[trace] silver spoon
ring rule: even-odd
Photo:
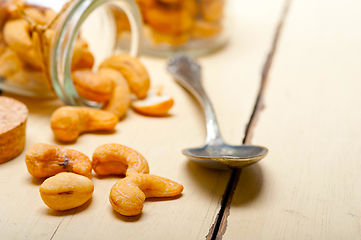
[[[167,68],[180,85],[184,87],[195,96],[203,108],[205,114],[207,133],[207,137],[204,146],[199,148],[190,148],[182,150],[182,153],[189,159],[202,165],[210,168],[228,170],[226,169],[241,168],[250,165],[259,161],[267,155],[268,149],[264,147],[248,145],[232,146],[225,143],[220,134],[215,114],[211,103],[201,84],[201,67],[194,59],[188,56],[178,53],[173,56],[169,59]]]

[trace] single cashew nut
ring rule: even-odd
[[[82,70],[77,70],[72,73],[73,82],[76,89],[79,94],[83,97],[89,100],[95,101],[100,103],[107,101],[111,98],[112,90],[112,81],[109,79],[100,75],[101,74],[94,73],[90,70],[86,69],[80,69]]]
[[[30,67],[35,70],[41,70],[42,68],[42,63],[43,65],[41,58],[37,52],[36,53],[35,48],[31,48],[23,52],[18,54],[22,61],[28,65]]]
[[[141,154],[134,150],[130,148],[123,145],[113,143],[115,144],[105,144],[97,148],[94,153],[92,159],[92,165],[95,172],[100,175],[124,175],[129,176],[133,174],[143,173],[145,174],[149,173],[149,167],[147,161]]]
[[[226,0],[209,0],[207,1],[202,1],[201,4],[201,12],[203,16],[203,17],[206,21],[213,22],[220,21],[223,17],[223,12],[225,1]]]
[[[56,139],[65,142],[71,142],[76,140],[81,133],[88,132],[92,132],[102,130],[113,130],[118,121],[117,116],[110,112],[105,111],[88,107],[75,107],[65,106],[59,108],[52,114],[51,119],[51,127]]]
[[[144,115],[151,116],[156,116],[158,117],[167,116],[169,111],[172,107],[174,103],[174,99],[169,96],[161,94],[162,89],[160,88],[154,88],[149,90],[146,98],[142,100],[134,100],[131,104],[132,108],[137,112]]]
[[[7,21],[4,26],[3,31],[4,38],[5,42],[9,45],[9,47],[16,51],[20,53],[26,52],[28,50],[32,47],[32,41],[30,35],[30,26],[28,22],[26,20],[22,19],[17,19],[15,20]]]
[[[7,79],[12,76],[18,72],[23,70],[24,69],[24,65],[20,58],[19,58],[18,54],[9,48],[6,48],[4,52],[0,57],[0,76],[1,76]]]
[[[144,12],[144,18],[147,23],[159,31],[170,34],[177,34],[190,31],[193,25],[194,21],[192,14],[188,9],[183,6],[176,8],[168,8],[162,5],[158,5],[147,9]]]
[[[47,22],[47,20],[45,16],[40,10],[36,8],[30,8],[32,7],[24,9],[25,14],[29,17],[36,23],[42,25],[46,24]]]
[[[146,69],[141,62],[137,59],[130,56],[126,54],[121,54],[119,55],[115,55],[108,58],[104,60],[100,66],[100,68],[111,68],[116,70],[120,72],[128,83],[131,90],[140,100],[145,98],[150,85],[149,75]]]
[[[92,179],[92,165],[90,159],[85,155],[75,150],[41,143],[37,143],[27,150],[25,158],[26,165],[29,173],[34,177],[41,178],[53,176],[61,172],[73,172],[87,177]]]
[[[111,96],[109,100],[102,108],[103,110],[113,112],[118,118],[122,118],[125,115],[127,110],[130,106],[130,102],[131,98],[129,86],[127,82],[124,78],[122,74],[115,70],[110,68],[100,68],[99,71],[99,75],[105,79],[109,80],[112,84],[112,92]]]
[[[45,8],[44,14],[46,22],[47,23],[49,23],[55,19],[55,18],[58,13],[55,11],[49,8],[47,8],[46,10]]]
[[[73,51],[72,62],[71,67],[72,71],[79,69],[92,69],[92,68],[94,64],[94,57],[92,53],[88,50],[88,45],[85,41],[81,39],[77,39],[77,40],[74,45]]]
[[[88,201],[92,196],[94,190],[94,186],[92,182],[89,178],[73,173],[64,172],[56,175],[45,180],[39,189],[40,195],[44,203],[50,208],[56,210],[66,210],[74,208],[82,205]]]
[[[166,178],[160,177],[155,175],[145,174],[137,174],[125,177],[116,183],[111,189],[109,197],[110,202],[115,211],[123,215],[128,216],[132,216],[140,214],[143,208],[143,205],[146,198],[155,197],[173,197],[180,194],[183,190],[183,186],[173,181]]]

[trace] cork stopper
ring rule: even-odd
[[[14,99],[8,97],[4,97],[0,96],[0,163],[2,163],[12,159],[19,155],[23,150],[25,146],[25,134],[26,122],[28,115],[28,110],[26,106],[22,103]]]

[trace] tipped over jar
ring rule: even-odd
[[[74,86],[72,79],[72,71],[80,69],[90,69],[97,68],[100,62],[113,54],[125,52],[136,58],[139,54],[141,17],[137,4],[132,0],[94,0],[90,1],[78,0],[66,1],[62,0],[54,1],[29,0],[0,0],[0,90],[17,94],[41,98],[59,97],[67,105],[95,105],[79,95]],[[116,21],[113,12],[114,8],[124,13],[130,24],[130,34],[129,47],[126,51],[119,44],[118,34],[116,34]]]

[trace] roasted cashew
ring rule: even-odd
[[[56,16],[58,13],[51,9],[47,8],[46,10],[45,8],[44,14],[46,23],[50,23]]]
[[[11,48],[19,53],[21,53],[25,52],[31,48],[32,46],[32,41],[30,35],[30,26],[28,22],[26,20],[22,19],[17,19],[15,20],[11,20],[6,22],[3,29],[3,36],[5,41],[8,45]]]
[[[215,22],[220,21],[223,17],[223,12],[225,1],[226,0],[208,0],[206,1],[201,1],[201,12],[205,20],[211,22]]]
[[[104,78],[110,80],[112,84],[112,90],[111,97],[108,102],[104,105],[102,109],[106,111],[109,111],[115,114],[118,118],[122,118],[126,113],[127,110],[130,106],[130,91],[129,86],[127,82],[124,78],[122,74],[115,70],[110,68],[100,68],[99,71],[99,75]]]
[[[143,205],[146,198],[155,197],[172,197],[180,194],[183,190],[183,186],[173,181],[166,178],[160,177],[155,175],[145,174],[137,174],[125,177],[116,183],[111,189],[109,197],[110,202],[115,211],[123,215],[128,216],[132,216],[140,214],[143,208]]]
[[[40,10],[36,8],[31,7],[29,8],[24,9],[25,14],[29,17],[37,24],[43,25],[47,23],[47,20],[45,16]]]
[[[124,175],[129,176],[134,174],[143,173],[145,174],[149,173],[149,167],[147,161],[141,154],[134,150],[130,148],[123,145],[113,143],[115,144],[105,144],[97,148],[94,153],[92,159],[92,165],[95,172],[100,175]]]
[[[6,48],[5,50],[0,57],[0,76],[1,76],[7,79],[8,78],[20,71],[24,70],[24,65],[20,58],[19,58],[18,54],[9,48]]]
[[[75,150],[41,143],[37,143],[27,150],[25,160],[27,167],[29,173],[33,176],[38,178],[49,177],[57,174],[61,172],[73,172],[87,177],[92,179],[92,166],[91,162],[87,156]]]
[[[80,69],[92,69],[92,68],[94,64],[94,57],[92,53],[88,50],[88,44],[83,40],[79,38],[80,39],[77,39],[74,45],[73,52],[71,67],[72,71]]]
[[[42,63],[43,65],[41,58],[40,58],[38,53],[36,52],[34,48],[31,48],[23,52],[18,54],[22,61],[32,68],[36,70],[41,70],[42,68]]]
[[[65,142],[71,142],[76,140],[80,134],[86,132],[90,132],[102,130],[113,130],[118,121],[117,116],[110,112],[105,111],[92,108],[88,107],[77,107],[65,106],[61,107],[54,112],[51,117],[51,127],[56,139]]]
[[[111,98],[112,90],[112,81],[108,78],[104,77],[100,74],[94,73],[90,70],[86,69],[80,69],[82,70],[77,70],[72,73],[73,82],[76,89],[79,94],[83,97],[89,100],[95,101],[100,103],[107,101]]]
[[[104,60],[100,66],[100,68],[111,68],[116,70],[120,72],[128,83],[131,90],[139,99],[145,98],[150,85],[149,75],[146,69],[141,62],[137,59],[130,56],[126,54],[122,54],[118,55],[114,55]]]
[[[168,111],[173,107],[174,101],[171,97],[166,95],[162,95],[162,88],[160,87],[158,88],[153,88],[149,90],[146,98],[142,100],[136,100],[132,101],[131,105],[134,110],[139,113],[144,115],[151,116],[155,116],[159,117],[168,115]]]
[[[91,180],[83,176],[73,173],[63,172],[49,178],[45,180],[39,189],[40,195],[44,203],[50,208],[56,210],[66,210],[74,208],[82,205],[86,202],[92,197],[94,186]]]
[[[184,7],[176,8],[167,8],[161,5],[148,8],[144,11],[144,17],[148,24],[160,31],[164,33],[173,34],[177,34],[190,31],[193,25],[194,20],[191,12]]]

